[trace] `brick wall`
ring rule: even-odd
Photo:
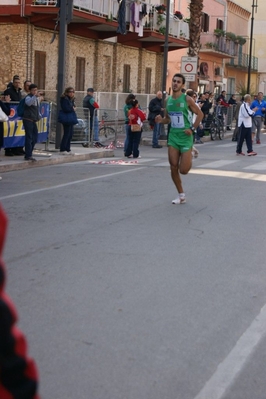
[[[85,58],[85,85],[84,90],[91,86],[98,91],[122,92],[123,86],[123,70],[124,64],[131,64],[130,89],[134,92],[145,93],[145,68],[152,68],[152,78],[151,91],[154,93],[161,88],[163,56],[159,54],[140,49],[125,46],[111,42],[88,39],[68,34],[67,38],[66,59],[66,86],[75,86],[76,76],[76,57],[81,57]],[[58,49],[58,34],[53,44],[50,43],[54,32],[45,29],[37,28],[31,25],[23,24],[0,24],[0,36],[3,44],[2,51],[3,56],[0,66],[0,90],[4,90],[8,82],[12,79],[13,75],[17,74],[21,77],[21,82],[28,78],[34,82],[34,57],[35,51],[41,51],[46,53],[46,77],[45,90],[56,90],[57,77]]]

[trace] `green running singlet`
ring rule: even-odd
[[[183,130],[188,129],[192,126],[193,114],[189,108],[187,102],[186,98],[186,94],[182,93],[176,100],[171,96],[167,99],[166,109],[171,120],[171,126],[168,137],[168,146],[171,146],[179,150],[181,153],[189,151],[193,146],[193,135],[187,135]]]

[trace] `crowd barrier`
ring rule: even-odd
[[[10,110],[11,110],[8,121],[3,123],[3,136],[4,142],[3,146],[6,148],[19,147],[23,147],[25,143],[25,132],[23,124],[22,118],[17,115],[17,111],[18,103],[10,103]],[[42,102],[40,111],[41,115],[41,119],[37,122],[38,128],[38,142],[40,143],[47,142],[49,134],[50,120],[50,104],[47,102]]]

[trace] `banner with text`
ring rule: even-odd
[[[18,104],[12,104],[11,102],[10,107],[11,111],[10,113],[8,122],[3,122],[3,128],[4,146],[5,148],[18,147],[23,147],[25,143],[25,133],[22,119],[17,114],[17,108]],[[50,109],[50,104],[42,101],[40,111],[41,115],[41,119],[37,122],[38,130],[38,142],[46,142],[48,137],[49,131]]]

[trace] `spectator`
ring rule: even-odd
[[[150,126],[153,130],[152,148],[162,148],[162,147],[158,142],[159,137],[160,137],[162,125],[159,123],[155,123],[155,117],[160,114],[163,118],[164,113],[163,102],[163,96],[162,91],[158,91],[156,97],[151,100],[149,104],[149,112],[148,119]]]
[[[142,128],[143,122],[146,118],[146,116],[138,107],[138,101],[139,100],[136,99],[132,100],[132,107],[129,111],[129,138],[128,145],[126,151],[125,156],[128,157],[133,153],[133,158],[140,158],[139,153],[139,146],[142,132]],[[140,125],[140,131],[132,131],[132,125]]]
[[[20,79],[18,75],[14,75],[12,83],[10,83],[4,93],[5,96],[9,95],[12,102],[18,102],[20,101],[22,97],[21,96]],[[23,155],[26,153],[23,151],[23,147],[12,147],[10,148],[5,148],[5,156]]]
[[[194,130],[194,142],[202,144],[203,142],[204,141],[201,141],[202,136],[203,138],[204,132],[202,121],[197,128],[197,129]],[[187,95],[191,97],[192,97],[196,104],[199,108],[200,110],[200,105],[196,102],[197,100],[197,94],[192,89],[188,89],[186,92]],[[192,155],[196,157],[198,156],[199,152],[193,145],[192,151]],[[197,116],[194,112],[193,115],[192,123],[193,125],[195,121]]]
[[[21,98],[25,98],[30,92],[29,87],[31,85],[31,81],[30,80],[26,80],[24,83],[23,90],[22,88],[21,94]]]
[[[5,101],[6,102],[4,102],[0,100],[0,106],[3,112],[8,116],[10,115],[10,108],[8,103],[10,102],[10,97],[11,96],[7,95],[4,97]],[[0,151],[3,146],[3,122],[0,122]],[[0,179],[1,180],[2,180],[1,176]]]
[[[92,131],[94,130],[94,135],[93,139],[94,141],[98,141],[99,139],[98,135],[99,129],[97,125],[98,125],[98,118],[96,112],[95,114],[95,109],[98,109],[99,107],[98,103],[95,100],[93,96],[94,92],[94,88],[88,88],[87,91],[87,95],[84,97],[83,102],[84,114],[86,118],[87,122],[89,119],[90,137],[90,141],[91,139]],[[94,124],[94,116],[95,118],[95,124],[96,129],[94,129],[93,130]],[[87,112],[86,108],[87,109],[89,110]]]
[[[262,126],[263,117],[266,110],[266,103],[263,99],[263,93],[259,92],[256,99],[252,102],[250,108],[254,110],[256,108],[257,108],[252,121],[252,141],[256,139],[256,144],[261,144],[260,138],[260,134]]]
[[[37,142],[38,136],[38,131],[37,122],[41,119],[40,110],[40,103],[43,99],[38,92],[37,85],[32,83],[29,87],[29,94],[25,98],[25,104],[24,113],[22,118],[25,132],[25,155],[24,160],[35,162],[36,160],[32,155],[34,147]]]
[[[129,111],[132,107],[132,100],[135,99],[135,95],[131,93],[127,96],[124,107],[125,123],[125,133],[126,135],[124,143],[124,153],[125,155],[126,151],[128,145],[129,137],[129,119],[128,117]]]
[[[73,134],[73,126],[78,123],[77,117],[75,111],[75,91],[73,87],[67,87],[64,92],[61,96],[60,101],[61,111],[61,115],[63,119],[60,120],[60,123],[62,123],[64,131],[60,146],[60,153],[63,155],[75,155],[71,150],[71,142]]]
[[[217,102],[222,108],[222,113],[221,113],[223,124],[226,124],[227,126],[227,130],[229,130],[230,132],[231,129],[228,123],[229,121],[227,117],[227,111],[228,109],[231,105],[227,102],[226,97],[226,92],[227,91],[223,90],[220,95],[219,97],[218,95]]]
[[[257,155],[257,153],[253,151],[252,146],[251,131],[252,125],[252,116],[254,115],[258,108],[256,106],[252,111],[250,107],[251,97],[248,93],[244,97],[244,101],[241,106],[240,108],[238,122],[238,126],[240,130],[239,135],[238,143],[237,144],[236,155],[246,155],[242,152],[242,148],[244,140],[246,140],[247,150],[247,154],[248,156],[252,156]]]

